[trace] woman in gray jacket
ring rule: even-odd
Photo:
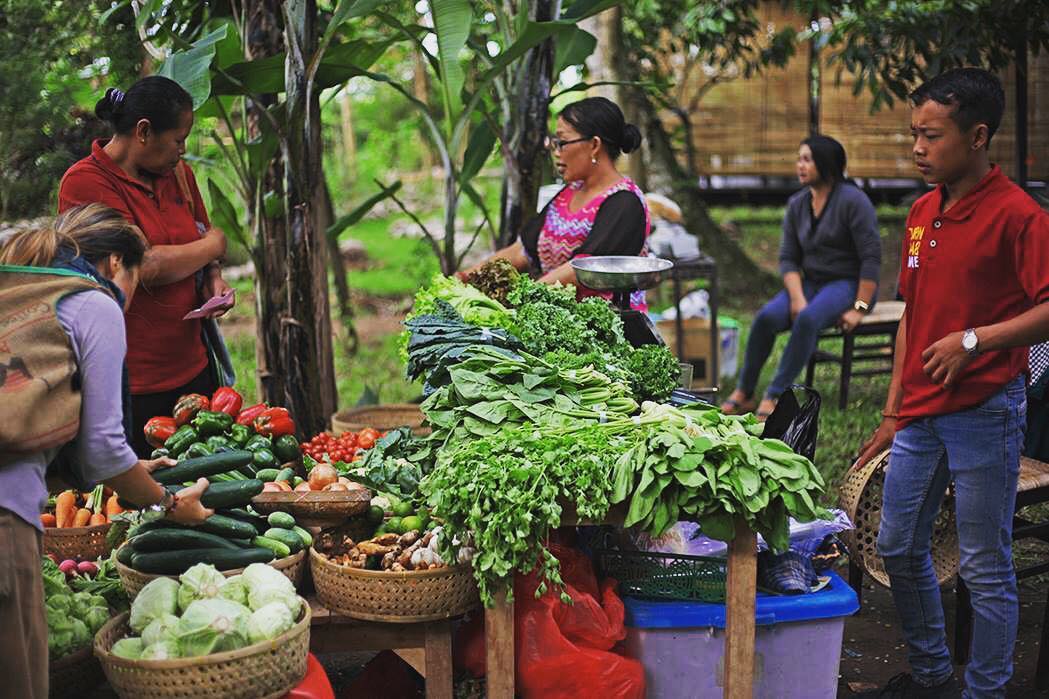
[[[846,153],[839,141],[819,134],[805,139],[798,149],[797,176],[804,188],[789,199],[785,214],[779,259],[784,287],[754,318],[736,389],[722,406],[723,411],[730,414],[754,411],[762,421],[775,409],[779,396],[791,385],[816,348],[819,332],[835,323],[845,332],[851,332],[875,304],[881,256],[880,238],[875,209],[867,196],[845,178]],[[776,372],[759,404],[755,396],[759,375],[773,347],[777,333],[789,330],[791,335]]]

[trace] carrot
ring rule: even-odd
[[[115,492],[107,500],[104,508],[107,519],[111,520],[114,515],[124,512],[124,508],[121,507],[118,502],[118,496]]]
[[[91,511],[86,508],[80,508],[75,514],[72,526],[75,527],[83,527],[88,525],[91,515]]]
[[[107,519],[105,515],[101,513],[95,513],[91,515],[89,521],[89,525],[92,526],[99,525],[107,523]]]
[[[59,494],[56,498],[55,506],[56,526],[60,528],[64,528],[72,526],[76,511],[76,503],[77,497],[75,492],[70,489]]]
[[[57,524],[55,515],[50,513],[42,513],[41,516],[41,521],[42,525],[46,528],[54,528]]]

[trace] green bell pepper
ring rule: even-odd
[[[258,448],[253,453],[252,465],[257,469],[274,468],[278,467],[280,463],[275,455],[270,449],[262,448]]]
[[[229,440],[234,443],[237,447],[241,448],[251,439],[253,432],[247,425],[234,424],[230,429],[228,433]]]
[[[229,414],[213,411],[199,411],[190,423],[197,429],[199,437],[207,437],[221,435],[233,425],[233,418]]]
[[[150,455],[151,460],[169,456],[169,450],[162,447],[153,450]]]
[[[185,453],[187,458],[194,458],[211,455],[215,452],[209,445],[203,442],[196,442],[188,447]]]
[[[255,435],[247,441],[243,448],[253,452],[259,449],[264,449],[272,451],[273,445],[270,439],[261,435]]]
[[[198,436],[197,432],[192,426],[187,424],[181,427],[170,437],[166,440],[163,448],[167,449],[170,456],[177,456],[189,448],[189,446],[198,440]]]
[[[226,437],[220,435],[216,435],[208,438],[205,443],[212,449],[213,453],[217,453],[221,449],[227,449],[227,450],[235,448],[232,442]]]
[[[292,435],[283,435],[274,440],[273,446],[273,450],[278,459],[283,463],[298,461],[301,457],[301,450],[298,440]]]

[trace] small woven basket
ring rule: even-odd
[[[423,571],[392,572],[355,569],[334,563],[311,548],[310,552],[311,568],[318,598],[329,611],[361,620],[394,623],[413,623],[438,620],[461,616],[479,605],[479,597],[470,566],[452,566]]]
[[[255,644],[238,650],[191,658],[168,660],[130,660],[113,655],[109,651],[116,642],[129,634],[129,613],[123,613],[106,624],[95,637],[94,650],[112,687],[122,699],[188,699],[202,697],[229,699],[281,698],[306,676],[311,612],[304,600],[302,618],[293,628],[275,639]]]
[[[106,679],[99,661],[94,655],[92,647],[89,645],[73,653],[49,663],[49,699],[71,699],[87,696]]]
[[[424,416],[419,406],[414,404],[387,404],[337,412],[332,416],[332,430],[335,436],[348,431],[357,432],[369,427],[382,431],[386,431],[404,426],[410,427],[414,434],[422,436],[430,433],[431,429],[424,425]]]
[[[150,574],[137,571],[117,561],[116,567],[123,586],[129,597],[133,600],[145,585],[156,578],[165,577],[178,580],[179,576],[173,575]],[[269,563],[273,567],[289,578],[297,588],[301,583],[305,567],[305,549],[295,554]],[[224,576],[228,578],[242,573],[244,568],[225,571],[221,571]]]
[[[43,546],[45,555],[55,554],[60,560],[80,558],[86,560],[95,560],[100,557],[106,556],[111,552],[111,548],[107,543],[106,538],[112,523],[107,523],[84,527],[59,528],[49,527],[44,529]]]
[[[259,513],[265,516],[277,511],[286,512],[292,515],[299,525],[326,528],[337,526],[353,517],[367,512],[372,496],[369,490],[344,491],[274,492],[261,493],[252,499],[252,507]]]
[[[854,529],[844,532],[841,536],[849,550],[850,556],[877,582],[886,587],[891,586],[882,559],[878,554],[876,547],[882,509],[882,497],[885,475],[888,464],[890,451],[886,450],[867,463],[863,468],[850,471],[839,489],[839,503],[854,525]],[[953,491],[949,489],[934,523],[932,538],[932,554],[934,570],[939,584],[943,585],[955,576],[959,568],[960,558],[955,516]]]

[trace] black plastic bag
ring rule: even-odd
[[[795,385],[781,395],[775,409],[765,422],[765,427],[762,434],[762,438],[776,438],[782,440],[797,453],[814,461],[818,430],[818,422],[821,399],[819,392],[805,386]],[[804,406],[799,403],[793,389],[798,389],[806,394]]]

